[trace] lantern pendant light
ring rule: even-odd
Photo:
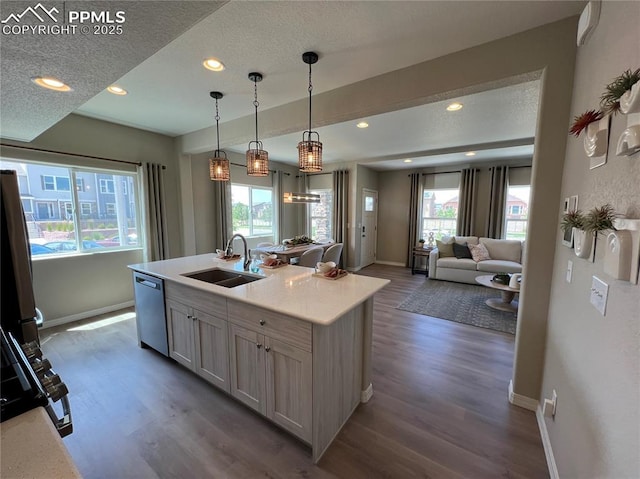
[[[309,129],[303,133],[303,139],[298,145],[299,169],[303,172],[318,172],[322,171],[322,149],[323,147],[317,132],[311,130],[311,110],[312,102],[311,98],[312,94],[311,65],[318,61],[318,55],[314,52],[305,52],[302,56],[303,61],[309,65],[309,84],[308,88],[309,94]],[[316,140],[312,140],[312,135],[316,135]]]
[[[209,165],[210,179],[213,181],[230,181],[230,164],[226,154],[226,152],[220,150],[219,139],[219,120],[220,118],[218,108],[218,100],[222,98],[223,94],[221,92],[211,91],[210,96],[215,99],[216,113],[215,119],[216,121],[217,148],[214,152],[213,158],[209,158]]]
[[[255,133],[256,137],[255,141],[250,141],[248,147],[246,154],[247,175],[252,176],[261,177],[268,176],[269,172],[268,152],[262,149],[263,147],[262,142],[258,140],[258,114],[257,112],[259,104],[257,97],[257,82],[262,81],[263,77],[261,73],[253,72],[248,75],[249,79],[254,82],[254,100],[253,104],[255,108]],[[255,148],[251,148],[253,144]]]

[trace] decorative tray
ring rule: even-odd
[[[334,277],[329,277],[324,275],[326,274],[322,273],[316,273],[312,274],[312,276],[328,280],[336,280],[344,277],[350,274],[346,271],[343,272]]]
[[[289,264],[284,262],[272,266],[268,266],[264,264],[260,264],[259,267],[259,268],[266,269],[275,269],[286,266]]]
[[[234,261],[238,260],[241,256],[240,254],[234,254],[230,256],[219,256],[216,258],[226,261]]]

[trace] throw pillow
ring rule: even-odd
[[[461,259],[472,259],[472,256],[468,246],[466,242],[462,245],[457,243],[453,243],[453,252],[456,258]]]
[[[454,240],[450,239],[449,241],[444,241],[436,240],[436,245],[438,249],[439,253],[439,257],[453,257],[454,255],[453,248],[453,244]]]
[[[476,262],[487,260],[490,260],[491,258],[487,249],[483,243],[476,245],[468,245],[471,253],[472,259]]]

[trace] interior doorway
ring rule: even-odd
[[[360,266],[365,267],[374,263],[376,258],[377,232],[378,200],[378,191],[363,188],[361,239],[361,257]]]

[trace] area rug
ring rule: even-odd
[[[444,281],[425,279],[424,284],[415,290],[401,303],[396,307],[398,309],[456,322],[494,330],[511,334],[515,334],[516,326],[516,314],[492,309],[484,303],[487,299],[500,297],[500,291],[480,286]]]

